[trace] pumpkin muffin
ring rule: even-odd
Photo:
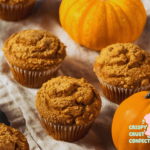
[[[130,43],[121,44],[117,43],[119,44],[114,44],[107,47],[102,50],[99,57],[97,57],[94,66],[94,70],[100,82],[104,95],[110,100],[114,102],[119,104],[125,99],[131,95],[137,92],[146,90],[150,90],[150,54],[146,51],[137,46]]]
[[[7,126],[4,124],[0,124],[0,150],[29,150],[29,145],[26,138],[22,133],[15,129],[11,127]]]
[[[5,43],[3,48],[2,49],[15,79],[21,84],[24,86],[33,88],[37,88],[41,87],[43,83],[56,76],[59,67],[66,56],[66,49],[65,51],[66,46],[62,43],[60,41],[57,37],[50,33],[46,31],[36,30],[25,30],[27,31],[22,31],[16,34],[13,34]]]
[[[31,14],[33,9],[36,2],[36,0],[0,0],[0,18],[7,21],[18,21],[26,18]]]
[[[57,140],[73,142],[82,138],[87,134],[93,123],[95,119],[98,115],[100,111],[101,105],[101,100],[99,94],[94,87],[90,84],[84,79],[77,79],[69,77],[63,76],[59,76],[61,77],[54,78],[43,84],[42,88],[37,92],[35,104],[38,111],[41,117],[41,119],[43,123],[48,134],[52,136],[53,138]]]

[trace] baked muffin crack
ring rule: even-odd
[[[41,116],[47,120],[53,123],[64,124],[77,124],[75,125],[84,124],[89,121],[95,118],[96,118],[99,113],[101,106],[101,100],[98,93],[93,86],[86,82],[86,80],[82,79],[77,79],[69,77],[63,76],[59,76],[61,77],[54,78],[47,82],[47,83],[43,84],[42,88],[39,90],[36,96],[36,106]]]
[[[117,43],[119,44],[114,44],[107,47],[102,50],[99,57],[97,57],[94,66],[94,70],[99,79],[109,84],[117,87],[130,88],[135,88],[148,85],[149,84],[150,76],[150,54],[136,45],[129,43],[121,44],[123,43]]]

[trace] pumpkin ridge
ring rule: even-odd
[[[108,39],[107,24],[107,12],[106,5],[105,1],[103,1],[105,9],[106,19],[104,20],[106,20],[105,24],[105,28],[106,30],[105,29],[106,35],[106,39]],[[107,46],[109,42],[107,41],[109,40],[106,40],[106,44]]]
[[[98,1],[94,1],[94,3],[92,0],[90,4],[89,2],[89,6],[85,12],[83,13],[84,19],[82,17],[81,20],[78,22],[80,22],[79,25],[79,31],[84,31],[82,30],[84,25],[84,21],[86,20],[86,16],[85,18],[87,12],[91,10],[92,9],[91,5],[92,5]],[[82,44],[82,38],[81,40],[82,35],[81,37],[81,32],[79,32],[78,36],[79,42],[80,40]]]
[[[113,132],[112,132],[113,138],[113,142],[115,146],[117,149],[118,150],[123,150],[127,149],[123,146],[121,145],[126,145],[128,142],[129,141],[124,140],[124,136],[121,135],[124,135],[124,131],[127,131],[129,129],[125,128],[129,126],[129,125],[128,121],[124,122],[123,120],[122,122],[122,118],[124,118],[124,116],[122,116],[121,120],[117,127],[118,127],[117,130],[117,132]],[[110,129],[112,130],[112,128]],[[116,120],[115,121],[116,123]],[[113,122],[112,123],[113,125]],[[113,130],[114,131],[114,128]],[[118,134],[119,133],[121,134]],[[116,141],[118,142],[115,142]],[[124,143],[125,141],[125,144]]]
[[[121,26],[119,18],[115,11],[115,10],[111,3],[108,3],[112,9],[114,14],[115,14],[115,16],[117,19],[119,26],[120,31],[121,30]],[[122,41],[122,38],[121,39]]]
[[[123,101],[117,109],[115,113],[113,118],[111,130],[113,142],[117,149],[118,150],[125,150],[127,149],[132,150],[133,148],[133,146],[132,145],[128,143],[128,141],[130,138],[128,134],[133,131],[130,131],[129,129],[129,125],[141,125],[142,120],[143,120],[145,115],[149,113],[150,113],[150,102],[145,98],[144,97],[147,93],[149,91],[143,91],[136,94],[135,94]],[[144,148],[141,144],[135,144],[134,146],[134,150],[141,150],[141,149],[147,150],[147,148],[145,149]],[[138,137],[134,136],[132,136],[133,138],[138,139]],[[132,110],[128,113],[126,113],[127,110]],[[134,132],[137,132],[137,129],[135,129]],[[144,138],[147,136],[143,135],[145,136]],[[123,128],[118,128],[121,127]],[[124,137],[125,134],[125,139]],[[131,120],[128,120],[129,119]]]
[[[136,29],[140,30],[139,29],[139,26],[137,24]],[[135,19],[137,23],[138,21],[137,17],[136,16]],[[133,37],[136,37],[136,33],[135,33],[131,35],[135,35]],[[129,1],[132,3],[133,6],[135,4],[131,1]],[[126,0],[125,3],[126,4],[128,4]],[[134,39],[136,38],[132,38]],[[137,5],[136,4],[136,6],[137,6]],[[139,7],[138,8],[139,10]],[[140,35],[141,35],[141,34],[140,33]]]
[[[60,15],[60,14],[62,10],[62,9],[65,5],[63,2],[63,0],[61,4],[60,3],[59,12],[59,19],[62,27],[64,25],[64,21],[61,20],[64,20],[65,16],[64,14],[64,16]],[[67,11],[66,9],[65,14]]]
[[[131,27],[132,29],[131,23],[127,16],[127,15],[118,4],[112,1],[110,1],[110,2],[115,4],[125,16],[128,23],[130,27],[129,30],[130,28],[130,33],[131,31]],[[131,35],[130,34],[128,42],[129,41],[131,41],[132,37],[131,39]],[[126,43],[127,43],[127,42],[126,41]]]
[[[75,1],[75,2],[71,4],[68,10],[67,9],[63,19],[64,21],[64,22],[63,26],[65,30],[65,26],[67,25],[65,25],[67,14],[69,14],[70,9],[71,10],[73,6],[75,6],[76,3],[78,3],[78,1]]]
[[[142,32],[143,31],[146,19],[146,11],[144,11],[144,7],[141,0],[135,1],[137,0],[132,0],[130,4],[130,0],[74,0],[70,1],[68,0],[62,0],[62,5],[60,5],[60,9],[59,13],[60,17],[60,21],[63,27],[71,38],[79,44],[84,46],[90,49],[97,50],[101,50],[109,45],[116,43],[131,43],[138,39]],[[138,6],[141,9],[137,9]],[[136,3],[136,5],[133,4]],[[88,6],[91,5],[91,7]]]
[[[142,8],[140,7],[138,7],[138,5],[134,2],[132,1],[134,0],[130,0],[131,3],[137,7],[137,9],[140,9],[140,11],[142,15],[143,19],[144,17],[146,12],[142,12],[145,11],[145,7],[144,9],[142,4]],[[145,20],[144,24],[146,24],[146,18],[145,16]],[[140,27],[142,26],[138,26],[138,28]],[[141,35],[141,34],[140,33],[140,35]]]
[[[140,8],[141,13],[142,11],[142,16],[146,15],[143,13],[143,9],[142,9],[136,5],[138,4],[136,3],[131,0],[130,1],[131,3],[135,5],[139,10]]]

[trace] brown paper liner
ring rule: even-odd
[[[87,134],[91,127],[95,119],[91,120],[89,123],[82,125],[62,125],[56,124],[49,122],[44,118],[41,117],[41,119],[44,125],[46,131],[50,136],[56,140],[64,141],[69,142],[77,141],[77,140],[81,139]]]
[[[44,71],[29,71],[21,69],[13,65],[11,65],[8,61],[9,66],[16,81],[20,83],[21,85],[32,88],[40,88],[42,85],[44,83],[51,79],[51,78],[56,77],[56,75],[61,64],[59,65],[55,68],[50,70]]]
[[[22,20],[26,18],[31,14],[34,7],[36,1],[35,0],[31,0],[31,1],[25,4],[10,5],[8,4],[0,4],[0,18],[7,21],[17,21]]]
[[[117,87],[111,85],[103,81],[98,78],[99,79],[102,90],[107,99],[108,99],[113,102],[119,104],[124,100],[135,93],[139,92],[140,91],[149,91],[150,89],[150,84],[147,86],[138,88],[128,89]]]

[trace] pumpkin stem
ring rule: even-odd
[[[149,98],[150,100],[150,90],[149,92],[145,97],[145,98]]]

